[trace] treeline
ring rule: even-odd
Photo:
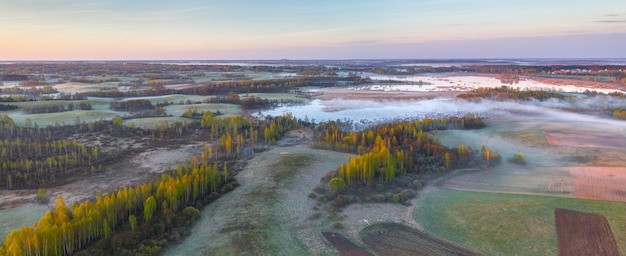
[[[117,111],[124,111],[131,112],[147,110],[152,110],[155,108],[152,104],[150,100],[144,99],[136,99],[134,100],[130,100],[122,101],[112,100],[110,103],[110,109]]]
[[[39,88],[35,87],[30,87],[24,88],[20,87],[0,88],[0,93],[3,94],[25,94],[32,95],[47,94],[51,94],[58,93],[58,92],[55,87],[49,86],[44,86]]]
[[[14,110],[20,108],[16,105],[6,104],[0,104],[0,111],[7,111]]]
[[[626,120],[626,110],[624,109],[615,109],[612,114],[613,118],[619,119],[622,120]]]
[[[27,80],[21,81],[20,80],[19,85],[25,87],[42,86],[48,86],[51,84],[46,81],[42,79],[38,80]]]
[[[226,103],[240,105],[242,109],[246,110],[255,109],[265,109],[282,105],[283,104],[291,104],[300,102],[296,100],[276,99],[264,99],[259,97],[253,96],[249,96],[242,99],[238,94],[233,92],[229,92],[227,96],[218,96],[209,98],[204,101],[210,103]]]
[[[205,145],[199,155],[177,166],[176,170],[165,174],[153,181],[132,187],[123,187],[103,195],[98,193],[95,202],[89,201],[67,207],[62,198],[58,195],[53,211],[47,213],[31,227],[23,227],[10,233],[0,248],[0,255],[151,255],[158,254],[169,241],[177,241],[200,214],[199,209],[212,201],[221,194],[233,189],[231,176],[228,165],[224,160],[237,157],[245,144],[253,147],[260,130],[264,130],[264,137],[267,142],[273,142],[287,130],[299,127],[304,123],[290,115],[269,117],[259,122],[239,117],[213,119],[208,113],[202,122],[196,122],[220,135],[215,147]],[[76,252],[86,248],[84,252]]]
[[[526,90],[520,90],[520,89],[507,86],[500,86],[502,87],[488,88],[483,87],[471,90],[470,92],[457,95],[457,98],[459,98],[468,100],[475,99],[508,100],[529,100],[534,99],[542,101],[553,98],[560,99],[570,98],[571,96],[565,94],[548,91]]]
[[[68,103],[67,107],[57,104],[48,104],[24,108],[24,112],[28,114],[33,114],[52,113],[68,111],[81,110],[93,110],[92,106],[89,102],[85,101],[76,104],[72,103]]]
[[[102,79],[98,78],[78,77],[73,77],[68,80],[71,82],[81,83],[92,84],[99,84],[105,82],[120,82],[121,80],[119,78],[115,77],[106,78]]]

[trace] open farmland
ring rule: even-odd
[[[568,168],[572,178],[572,188],[575,197],[580,198],[615,201],[626,202],[626,188],[624,184],[626,184],[626,168],[622,167],[571,167]]]
[[[571,193],[574,188],[572,185],[573,181],[568,170],[563,168],[534,168],[522,167],[510,164],[502,164],[504,165],[482,170],[477,170],[473,169],[460,171],[459,174],[442,181],[437,184],[443,188],[469,191],[523,194],[529,194],[566,197],[572,197],[576,194]],[[561,194],[561,180],[563,180],[563,186],[564,190]],[[554,185],[548,189],[551,183]]]
[[[443,255],[455,255],[459,256],[464,255],[479,255],[475,253],[444,240],[438,238],[421,231],[396,223],[376,223],[365,228],[360,232],[360,236],[364,243],[379,256],[414,255],[432,256]]]
[[[619,134],[612,134],[604,132],[592,131],[569,131],[565,132],[559,131],[544,131],[548,142],[550,145],[559,146],[586,147],[611,148],[616,149],[622,149],[626,148],[626,136]]]
[[[607,217],[609,223],[612,228],[620,251],[626,250],[626,219],[622,216],[626,209],[626,203],[543,196],[470,192],[441,189],[435,189],[423,194],[417,201],[414,212],[414,217],[424,228],[427,232],[484,255],[558,255],[557,234],[555,226],[554,208],[566,208],[579,211],[600,213]]]
[[[584,255],[593,255],[616,256],[620,255],[610,226],[605,216],[595,213],[587,213],[564,209],[555,209],[556,226],[558,237],[558,241],[559,255],[565,256]]]

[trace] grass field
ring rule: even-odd
[[[216,117],[222,117],[226,116],[239,115],[241,112],[241,106],[233,104],[211,103],[201,103],[203,104],[181,105],[170,105],[165,107],[166,113],[175,117],[179,117],[189,109],[197,108],[198,113],[205,111],[216,112],[218,111],[222,113],[222,115]]]
[[[561,208],[587,212],[596,212],[606,216],[613,230],[620,252],[626,252],[626,219],[623,215],[626,211],[626,203],[589,200],[542,196],[484,193],[469,192],[441,189],[435,189],[427,193],[424,193],[414,209],[414,217],[428,232],[439,237],[443,237],[461,246],[485,255],[558,255],[557,238],[555,225],[554,208]]]
[[[26,119],[30,119],[33,125],[36,123],[41,127],[45,127],[49,125],[55,125],[57,122],[59,125],[68,124],[74,124],[78,118],[81,122],[91,122],[98,121],[101,119],[109,120],[116,116],[128,114],[126,112],[122,112],[107,110],[82,110],[80,111],[68,111],[55,113],[39,114],[25,114],[21,111],[8,112],[8,116],[11,117],[18,126],[24,126],[26,122]]]

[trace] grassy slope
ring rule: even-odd
[[[597,212],[606,216],[610,224],[621,252],[626,252],[626,220],[623,216],[626,211],[625,203],[538,196],[466,192],[441,189],[437,189],[423,195],[414,211],[414,217],[428,232],[451,241],[467,248],[486,255],[558,255],[557,241],[554,214],[554,208],[560,208],[571,209],[586,212]]]

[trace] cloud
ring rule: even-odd
[[[362,45],[373,44],[381,42],[381,40],[357,40],[355,41],[349,41],[344,43],[347,44],[357,44]]]
[[[597,23],[626,23],[626,20],[597,20],[599,21],[594,21]]]

